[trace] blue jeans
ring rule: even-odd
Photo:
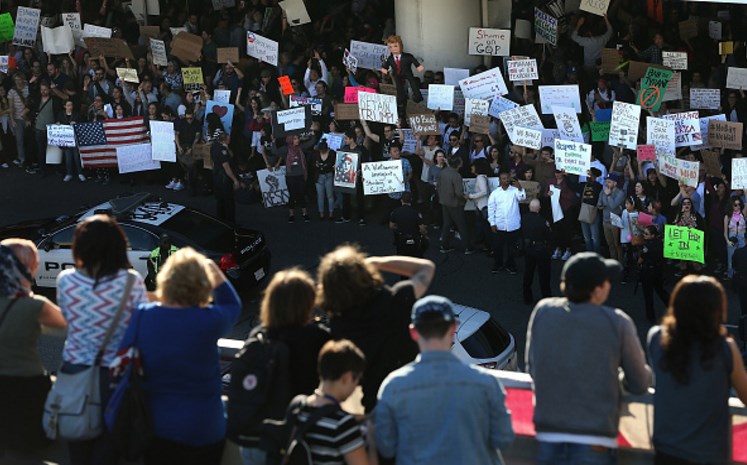
[[[727,274],[729,278],[733,278],[733,273],[732,258],[736,250],[740,248],[745,247],[745,235],[738,236],[737,247],[732,247],[727,244],[727,261],[728,267]]]
[[[557,443],[545,442],[539,441],[537,465],[615,465],[617,461],[617,453],[615,449],[580,444],[568,443]]]
[[[601,253],[600,233],[601,211],[596,217],[594,223],[588,224],[590,223],[580,222],[585,244],[586,251],[593,251],[597,253]]]
[[[267,453],[263,450],[258,447],[245,447],[241,446],[240,450],[242,462],[243,465],[265,465],[267,458]]]
[[[327,200],[328,208],[328,213],[331,218],[334,208],[333,183],[333,179],[334,173],[327,173],[325,174],[320,174],[315,184],[317,196],[318,209],[320,216],[324,216],[325,199]]]
[[[66,147],[62,149],[63,154],[63,158],[66,166],[66,174],[73,176],[80,175],[82,172],[80,156],[77,148],[73,147]]]

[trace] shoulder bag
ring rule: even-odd
[[[45,432],[49,439],[54,440],[58,438],[75,441],[90,439],[97,437],[103,432],[103,415],[101,402],[100,379],[100,364],[107,347],[120,320],[129,298],[134,281],[133,273],[128,272],[127,281],[121,301],[98,351],[93,365],[77,373],[70,373],[58,372],[56,381],[46,399],[42,421]]]
[[[581,222],[589,224],[593,224],[596,220],[599,211],[596,206],[582,202],[580,208],[578,219]]]

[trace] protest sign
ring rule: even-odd
[[[439,125],[434,114],[414,114],[408,118],[410,126],[414,132],[420,135],[440,135]]]
[[[663,115],[662,118],[675,122],[675,146],[678,147],[696,145],[702,145],[698,111],[691,111],[679,113]]]
[[[247,54],[252,57],[262,62],[265,62],[274,66],[277,66],[279,47],[278,42],[272,40],[264,37],[251,31],[247,31]]]
[[[628,78],[629,82],[634,82],[644,77],[648,69],[648,68],[652,67],[657,69],[670,70],[669,68],[651,63],[635,61],[632,60],[628,62]]]
[[[298,97],[294,95],[291,95],[289,101],[289,107],[292,108],[303,106],[310,106],[312,116],[320,116],[322,113],[322,100],[317,98],[302,97]]]
[[[325,141],[331,150],[338,151],[344,144],[344,134],[328,133],[324,133],[319,141]]]
[[[153,63],[160,66],[168,66],[168,60],[166,51],[165,42],[161,40],[154,39],[150,39],[150,43],[153,60]]]
[[[510,138],[514,130],[519,127],[533,129],[541,131],[544,128],[534,106],[530,104],[504,111],[500,114],[501,118],[500,118]]]
[[[288,75],[284,75],[277,78],[281,88],[282,93],[284,96],[293,94],[295,91],[293,88],[292,84]]]
[[[363,92],[358,95],[359,118],[362,120],[379,122],[387,124],[397,124],[399,119],[398,115],[397,100],[395,96],[380,94]]]
[[[184,27],[171,27],[169,28],[172,35],[172,37],[176,37],[178,35],[183,32],[186,33],[188,32],[186,28]]]
[[[663,62],[663,66],[669,67],[674,70],[688,70],[688,57],[687,52],[678,52],[662,51]]]
[[[610,212],[610,221],[611,225],[622,230],[623,226],[622,218],[618,215],[612,212]]]
[[[747,189],[747,158],[732,158],[731,189]]]
[[[720,97],[720,89],[690,88],[690,109],[711,109],[716,110],[721,106]]]
[[[60,54],[66,54],[75,49],[74,37],[72,31],[67,25],[64,25],[51,29],[41,25],[41,30],[43,49],[45,52],[53,55]]]
[[[609,137],[610,128],[611,122],[607,121],[599,122],[595,121],[590,122],[591,136],[591,142],[599,142],[608,141]]]
[[[421,101],[421,103],[416,103],[412,100],[408,100],[406,104],[406,109],[405,113],[409,115],[416,114],[434,114],[435,112],[427,108],[427,90],[421,90],[421,93],[423,93],[424,101]]]
[[[140,26],[139,28],[141,37],[149,39],[154,38],[158,39],[160,35],[160,26]]]
[[[702,156],[707,176],[715,177],[719,177],[723,176],[720,160],[720,154],[716,151],[705,150],[701,150],[701,156]],[[733,171],[732,176],[733,178]]]
[[[490,130],[490,117],[486,115],[473,114],[471,117],[471,124],[469,128],[471,132],[479,134],[489,134]]]
[[[350,51],[346,48],[343,55],[343,63],[344,67],[354,73],[357,72],[358,64],[358,59],[350,53]]]
[[[465,98],[474,98],[486,100],[492,99],[498,96],[507,94],[508,90],[499,67],[496,67],[476,75],[463,79],[459,81],[459,87]]]
[[[488,100],[484,100],[467,98],[465,100],[465,109],[464,124],[469,127],[471,123],[471,115],[488,115],[488,111],[490,103]]]
[[[401,152],[404,153],[414,154],[416,150],[417,143],[417,139],[414,134],[413,129],[405,128],[401,129],[403,137],[401,141]]]
[[[183,81],[184,89],[187,91],[198,91],[204,83],[204,81],[201,67],[185,67],[181,69]]]
[[[233,64],[237,64],[239,60],[239,51],[238,47],[222,47],[217,49],[217,62],[221,64],[230,62]]]
[[[379,92],[382,94],[390,95],[395,96],[397,95],[397,89],[395,84],[380,83],[379,86]]]
[[[672,76],[667,86],[662,99],[663,102],[673,101],[677,101],[682,99],[682,85],[681,74],[683,73],[677,72],[673,72]]]
[[[722,36],[722,26],[721,22],[717,21],[709,21],[709,38],[716,40],[721,40]]]
[[[475,55],[500,56],[508,56],[510,53],[511,30],[483,28],[469,28],[468,49],[468,55]]]
[[[622,58],[620,53],[617,49],[613,48],[603,48],[601,56],[601,69],[603,73],[608,74],[612,74],[618,72],[621,65]]]
[[[542,137],[542,131],[538,130],[521,127],[515,127],[511,133],[509,133],[509,137],[514,145],[530,148],[537,150],[541,149]]]
[[[160,16],[161,12],[160,11],[160,5],[158,0],[146,0],[146,6],[148,15],[151,15]]]
[[[644,212],[639,212],[638,216],[638,220],[637,222],[641,227],[645,227],[653,225],[653,216]]]
[[[450,85],[429,84],[428,91],[427,108],[435,110],[445,110],[449,111],[453,109],[454,91],[454,86]]]
[[[698,187],[699,162],[695,162],[676,158],[672,156],[664,156],[660,158],[660,172],[666,176],[680,181],[689,186],[694,187]]]
[[[160,169],[160,162],[152,159],[151,150],[151,144],[147,143],[143,144],[125,145],[116,147],[116,155],[118,168],[118,172],[122,174]]]
[[[350,104],[338,103],[334,105],[334,118],[339,121],[353,120],[357,120],[359,117],[359,113],[358,104]]]
[[[359,154],[355,152],[350,152],[338,151],[336,154],[335,168],[333,181],[335,190],[345,192],[354,193],[356,188],[357,171],[359,162]]]
[[[539,79],[536,59],[525,59],[521,60],[508,60],[508,68],[509,80],[513,82],[516,81],[523,81]]]
[[[637,141],[641,111],[640,106],[619,101],[615,101],[613,105],[609,137],[609,145],[635,150],[637,146]]]
[[[672,76],[672,71],[649,67],[641,82],[640,90],[638,94],[637,102],[643,109],[647,110],[658,111],[663,100],[663,95]]]
[[[94,37],[105,38],[111,38],[112,34],[112,29],[107,27],[98,26],[86,23],[83,28],[82,38]]]
[[[742,150],[743,123],[739,122],[727,122],[712,120],[709,122],[708,137],[708,141],[709,145],[726,149]]]
[[[266,208],[276,207],[286,205],[289,200],[289,192],[286,181],[286,167],[282,166],[272,170],[265,169],[257,171],[257,176],[259,183],[260,190],[262,194],[262,205]]]
[[[220,103],[230,103],[231,91],[226,89],[215,89],[213,93],[213,101]]]
[[[116,71],[118,78],[124,82],[135,83],[139,83],[139,79],[137,74],[137,70],[129,68],[116,68]]]
[[[500,113],[504,111],[519,107],[519,104],[500,96],[496,96],[491,102],[488,112],[490,116],[500,119]]]
[[[51,146],[66,147],[76,147],[75,133],[72,125],[52,124],[47,124],[47,145]]]
[[[554,46],[557,45],[558,27],[558,19],[544,12],[537,8],[535,8],[535,25],[536,34],[547,42]]]
[[[663,254],[664,258],[682,260],[692,261],[704,264],[704,248],[705,244],[704,232],[695,228],[691,228],[666,224],[664,230],[664,250]]]
[[[377,90],[366,87],[358,86],[349,86],[345,88],[344,99],[344,103],[358,103],[358,92],[364,92],[375,93]]]
[[[697,150],[709,148],[712,146],[709,143],[708,136],[709,124],[711,120],[723,121],[727,121],[725,114],[720,114],[711,116],[699,118],[699,122],[701,134],[701,138],[702,144],[690,148],[693,150]]]
[[[275,138],[301,134],[310,126],[312,120],[311,107],[307,105],[285,110],[273,111],[271,115],[273,134]]]
[[[581,176],[586,176],[591,166],[591,154],[592,149],[591,145],[582,142],[578,142],[563,140],[555,140],[555,160],[556,168],[564,170],[567,174],[573,174]]]
[[[584,139],[576,113],[574,109],[569,107],[553,106],[553,114],[561,139],[579,142],[584,142]]]
[[[0,16],[0,42],[6,42],[12,40],[14,33],[14,23],[12,17],[10,13],[2,13]]]
[[[543,129],[541,130],[542,134],[542,139],[541,143],[542,147],[548,146],[549,147],[554,147],[554,141],[560,138],[560,135],[557,129]]]
[[[223,104],[216,102],[213,100],[207,100],[205,114],[215,113],[220,119],[225,129],[227,134],[231,135],[234,110],[234,104]],[[203,126],[204,132],[207,133],[207,118],[204,119]]]
[[[380,70],[384,62],[390,53],[386,45],[351,40],[349,49],[351,54],[357,59],[357,65],[358,67],[377,71]]]
[[[92,57],[96,57],[102,55],[106,57],[113,57],[134,60],[134,57],[131,50],[124,40],[113,38],[85,37],[84,41]]]
[[[731,89],[747,89],[747,68],[743,68],[729,67],[727,73],[726,88]]]
[[[2,55],[4,56],[0,56],[0,72],[6,73],[7,74],[8,73],[9,63],[9,56],[7,55]]]
[[[596,15],[600,16],[604,16],[607,12],[611,0],[581,0],[580,10],[589,12]]]
[[[519,180],[519,183],[524,190],[526,194],[526,198],[518,203],[529,204],[532,199],[538,198],[540,190],[540,183],[536,181],[527,181]]]
[[[362,164],[362,178],[364,195],[373,195],[395,193],[405,191],[404,180],[402,166],[402,160],[387,160],[389,161],[371,162]]]
[[[552,212],[553,222],[556,223],[564,218],[564,214],[561,205],[560,206],[561,189],[553,185],[549,186],[551,208]]]
[[[174,123],[170,121],[161,121],[151,120],[149,122],[152,150],[152,160],[171,162],[176,162],[176,147],[175,140]]]
[[[278,3],[278,4],[285,12],[288,24],[291,26],[298,26],[312,22],[307,11],[303,0],[285,0]]]
[[[698,36],[698,17],[690,17],[689,19],[684,21],[680,21],[678,25],[678,29],[681,37],[684,39],[690,39]]]
[[[531,23],[528,21],[523,19],[517,18],[515,21],[515,26],[513,30],[516,38],[519,39],[531,39]]]
[[[656,147],[653,145],[639,145],[637,148],[637,157],[639,161],[654,161],[656,158]]]
[[[41,10],[36,8],[31,8],[20,6],[17,9],[16,19],[14,33],[12,41],[13,45],[17,45],[29,47],[33,47],[36,43],[37,33],[39,26],[40,16]]]
[[[457,86],[460,80],[468,78],[470,74],[470,70],[461,68],[449,68],[447,67],[443,69],[444,75],[444,83],[448,85],[452,85]]]
[[[578,113],[582,112],[578,85],[554,85],[552,86],[539,86],[539,91],[542,114],[553,114],[552,106],[571,107]]]
[[[465,104],[465,98],[461,90],[455,88],[454,95],[454,99],[453,112],[457,114],[460,118],[464,118]]]
[[[719,45],[719,55],[728,55],[733,54],[734,48],[734,44],[731,40],[727,42],[720,42]]]

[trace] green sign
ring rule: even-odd
[[[14,35],[14,25],[13,20],[10,13],[4,13],[0,15],[0,42],[4,42],[11,41]]]
[[[673,74],[672,70],[668,70],[649,67],[641,80],[641,84],[637,103],[644,109],[658,111],[663,100],[667,86]]]
[[[607,141],[609,138],[609,134],[611,121],[599,122],[592,121],[590,122],[591,134],[591,142],[598,142]]]
[[[697,229],[679,226],[669,225],[665,225],[664,250],[664,258],[694,261],[699,263],[704,264],[704,232]]]

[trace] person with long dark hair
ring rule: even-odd
[[[730,392],[733,387],[742,402],[747,402],[747,373],[735,341],[727,335],[724,324],[727,313],[727,300],[723,286],[712,277],[691,275],[682,279],[674,288],[667,313],[660,326],[653,327],[648,334],[648,350],[655,379],[653,444],[656,452],[655,465],[731,464],[731,423],[729,409]]]
[[[674,225],[678,226],[698,229],[702,231],[704,222],[702,217],[695,211],[693,200],[690,198],[684,198],[680,205],[680,209],[674,221]],[[698,271],[702,268],[701,264],[684,260],[679,260],[679,274],[681,275],[686,273],[688,269],[688,264],[692,264],[693,270]]]
[[[286,137],[286,143],[287,151],[285,158],[286,174],[285,174],[289,195],[288,207],[289,211],[288,216],[288,222],[291,223],[295,221],[295,208],[300,207],[301,209],[304,222],[310,221],[306,206],[305,183],[308,177],[308,172],[306,156],[300,145],[300,140],[299,136],[295,135]]]

